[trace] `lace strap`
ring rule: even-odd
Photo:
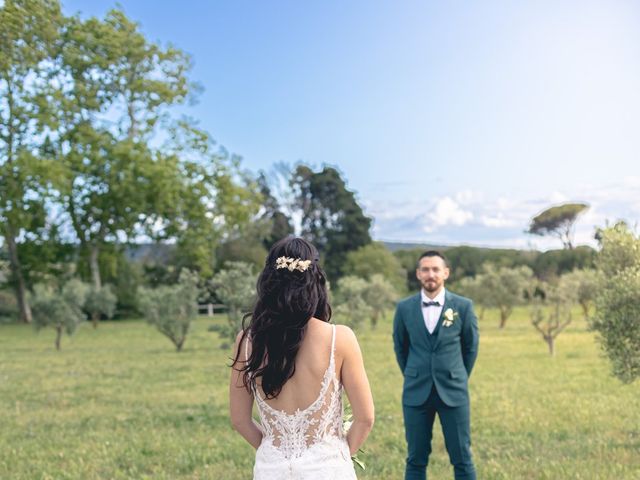
[[[336,326],[334,323],[332,326],[332,339],[330,357],[330,365],[333,365],[334,363],[335,340],[336,334]]]

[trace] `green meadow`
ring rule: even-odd
[[[251,479],[253,451],[230,427],[227,411],[228,349],[220,349],[217,335],[206,330],[212,323],[224,321],[220,316],[213,319],[203,317],[196,321],[182,353],[176,353],[169,341],[140,320],[104,322],[95,330],[87,323],[71,338],[64,336],[60,353],[54,350],[54,330],[35,333],[29,325],[0,325],[0,479],[63,479]],[[481,321],[480,353],[471,379],[473,448],[479,479],[640,479],[640,383],[624,385],[609,375],[609,366],[584,321],[576,321],[558,337],[556,358],[549,357],[546,344],[529,323],[526,309],[516,311],[503,331],[498,329],[497,312],[489,311]],[[366,472],[357,472],[360,478],[393,480],[402,478],[405,452],[400,399],[402,379],[393,357],[390,315],[372,331],[367,324],[358,332],[376,404],[376,424],[365,446]],[[429,472],[430,479],[453,478],[437,420]]]

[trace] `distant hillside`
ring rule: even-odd
[[[502,251],[504,252],[509,251],[530,251],[525,249],[497,247],[488,247],[463,244],[457,245],[438,245],[423,243],[401,242],[392,242],[380,241],[392,252],[403,250],[411,250],[415,249],[448,251],[448,249],[465,247],[475,249],[479,251],[495,251],[493,252]]]
[[[170,261],[173,254],[174,246],[170,244],[155,244],[150,243],[146,244],[140,244],[127,246],[125,252],[127,259],[136,262],[165,264]],[[399,242],[381,241],[391,252],[416,249],[427,250],[436,250],[445,251],[449,249],[461,247],[463,245],[438,245],[425,243]],[[480,247],[470,246],[464,245],[481,251],[518,251],[521,249],[513,249]]]
[[[402,250],[424,249],[425,250],[445,250],[452,247],[451,245],[447,246],[441,245],[432,245],[424,243],[398,242],[394,242],[380,241],[392,252]]]

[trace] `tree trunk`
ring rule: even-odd
[[[184,337],[175,343],[177,352],[181,352],[185,339],[185,337]]]
[[[484,318],[486,308],[483,305],[479,310],[479,315],[478,317],[481,322]]]
[[[500,311],[500,321],[499,328],[502,329],[506,326],[506,322],[508,317],[508,315],[507,311],[501,308]]]
[[[90,268],[93,282],[95,289],[101,289],[101,279],[99,265],[98,261],[99,255],[99,246],[96,244],[91,244],[90,247],[89,256]]]
[[[582,306],[585,321],[588,321],[589,319],[589,304],[586,302],[582,302],[581,304],[581,308]]]
[[[549,349],[549,353],[551,356],[555,356],[554,341],[554,337],[553,337],[549,335],[545,339],[548,345]]]
[[[27,300],[26,291],[26,285],[17,251],[17,247],[12,229],[7,226],[5,233],[5,239],[7,243],[11,268],[15,281],[15,290],[19,311],[21,321],[25,323],[31,323],[32,319],[32,315],[30,307]]]
[[[95,330],[98,326],[98,325],[100,318],[100,313],[98,312],[92,312],[91,316],[92,318],[92,323]]]
[[[378,319],[380,314],[378,310],[374,310],[371,319],[371,323],[372,329],[376,329],[377,323],[378,323]]]
[[[63,326],[59,325],[57,326],[56,327],[56,337],[55,344],[56,348],[59,352],[60,349],[60,347],[62,332],[62,327]]]

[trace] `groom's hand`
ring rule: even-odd
[[[397,361],[401,371],[404,374],[408,353],[409,340],[408,339],[408,333],[405,326],[399,306],[396,308],[393,325],[393,335],[394,349]]]
[[[471,300],[469,300],[464,316],[464,320],[461,333],[461,338],[463,362],[468,375],[470,376],[478,354],[479,336],[478,321],[473,308],[473,304]]]

